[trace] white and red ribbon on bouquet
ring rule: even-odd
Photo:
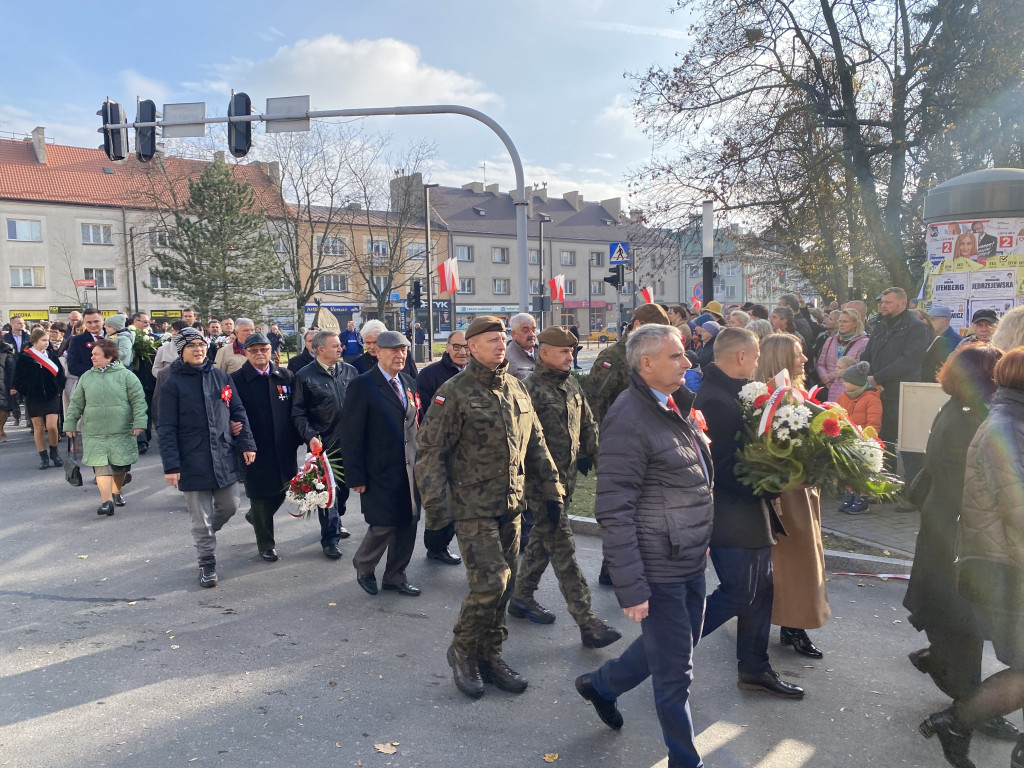
[[[307,455],[295,478],[301,478],[312,469],[316,469],[318,478],[323,482],[328,496],[325,509],[330,508],[334,503],[336,491],[336,482],[330,462],[321,445],[317,444]],[[288,511],[294,517],[304,517],[306,513],[300,509],[296,512]]]
[[[757,431],[758,436],[766,434],[771,426],[773,417],[781,405],[786,393],[790,394],[797,403],[802,404],[808,395],[802,390],[792,385],[788,369],[782,369],[772,380],[769,384],[771,394],[768,400],[764,405],[764,410]]]

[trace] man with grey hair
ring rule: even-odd
[[[602,422],[596,512],[602,531],[603,547],[619,603],[626,617],[641,624],[641,633],[620,656],[574,681],[579,694],[594,705],[601,720],[614,730],[621,729],[624,720],[616,705],[617,697],[652,677],[656,709],[669,753],[668,765],[696,767],[703,765],[696,748],[687,695],[692,678],[692,650],[700,635],[704,611],[706,554],[713,524],[712,459],[707,440],[690,409],[694,396],[683,384],[689,365],[679,328],[651,323],[632,331],[626,343],[626,358],[630,368],[629,385],[615,400]]]
[[[506,345],[506,358],[508,362],[508,371],[518,379],[525,380],[533,370],[536,363],[537,323],[533,316],[527,313],[519,313],[511,318],[509,325],[509,331],[511,338]]]
[[[219,349],[215,358],[215,366],[230,375],[241,369],[247,361],[244,349],[245,342],[249,335],[255,332],[255,326],[254,321],[248,318],[238,318],[234,323],[234,340]]]
[[[320,445],[329,457],[336,452],[340,455],[341,431],[341,416],[349,383],[357,376],[356,370],[350,365],[341,361],[342,346],[337,334],[330,331],[319,331],[314,335],[311,346],[316,360],[296,373],[292,401],[292,419],[299,433],[311,449]],[[339,540],[350,536],[341,523],[350,489],[339,476],[334,503],[331,508],[318,510],[321,532],[321,545],[326,558],[337,559],[341,557]]]
[[[388,330],[384,323],[379,320],[373,319],[363,324],[360,331],[366,351],[352,363],[356,370],[360,374],[366,373],[378,365],[377,346],[376,341],[380,334]],[[402,372],[408,375],[415,380],[418,374],[416,366],[412,359],[412,355],[408,355]]]

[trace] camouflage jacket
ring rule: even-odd
[[[598,425],[602,422],[608,410],[619,394],[629,386],[629,367],[626,361],[625,337],[601,352],[596,359],[587,377],[584,388],[593,415]]]
[[[466,368],[439,387],[418,432],[418,452],[415,474],[426,516],[426,528],[436,529],[453,520],[493,517],[519,513],[524,509],[526,467],[542,488],[542,498],[563,501],[564,492],[529,395],[522,383],[509,374],[505,362],[493,372],[472,358]]]
[[[553,369],[538,360],[533,372],[524,382],[544,432],[546,443],[559,472],[559,479],[565,488],[566,504],[571,500],[577,475],[576,459],[583,455],[596,464],[598,441],[598,428],[580,385],[569,373]],[[527,501],[530,509],[543,510],[543,487],[528,473]]]

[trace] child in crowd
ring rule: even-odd
[[[851,357],[844,357],[837,361],[836,371],[842,380],[845,391],[838,396],[837,404],[847,411],[851,422],[862,428],[871,427],[877,432],[881,427],[883,407],[878,392],[871,387],[868,380],[870,365],[865,361],[858,361]],[[838,511],[856,515],[867,513],[870,501],[866,497],[847,490]]]

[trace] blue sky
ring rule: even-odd
[[[479,109],[496,119],[511,136],[524,161],[527,184],[546,182],[552,195],[578,189],[591,201],[626,194],[625,174],[650,155],[650,143],[633,124],[627,71],[642,71],[655,62],[671,66],[675,53],[687,47],[686,16],[669,13],[670,0],[626,4],[592,0],[474,1],[341,0],[145,3],[50,2],[44,7],[8,0],[0,3],[0,19],[8,33],[0,52],[0,131],[24,133],[41,124],[59,144],[99,146],[96,112],[105,96],[120,101],[134,118],[136,96],[163,102],[207,101],[207,115],[225,115],[230,88],[247,92],[260,112],[267,97],[309,94],[313,108],[330,109],[455,102]],[[391,132],[399,144],[410,138],[429,137],[438,147],[431,180],[453,186],[484,179],[506,190],[514,185],[511,163],[498,139],[487,128],[462,116],[372,118],[366,128]]]

